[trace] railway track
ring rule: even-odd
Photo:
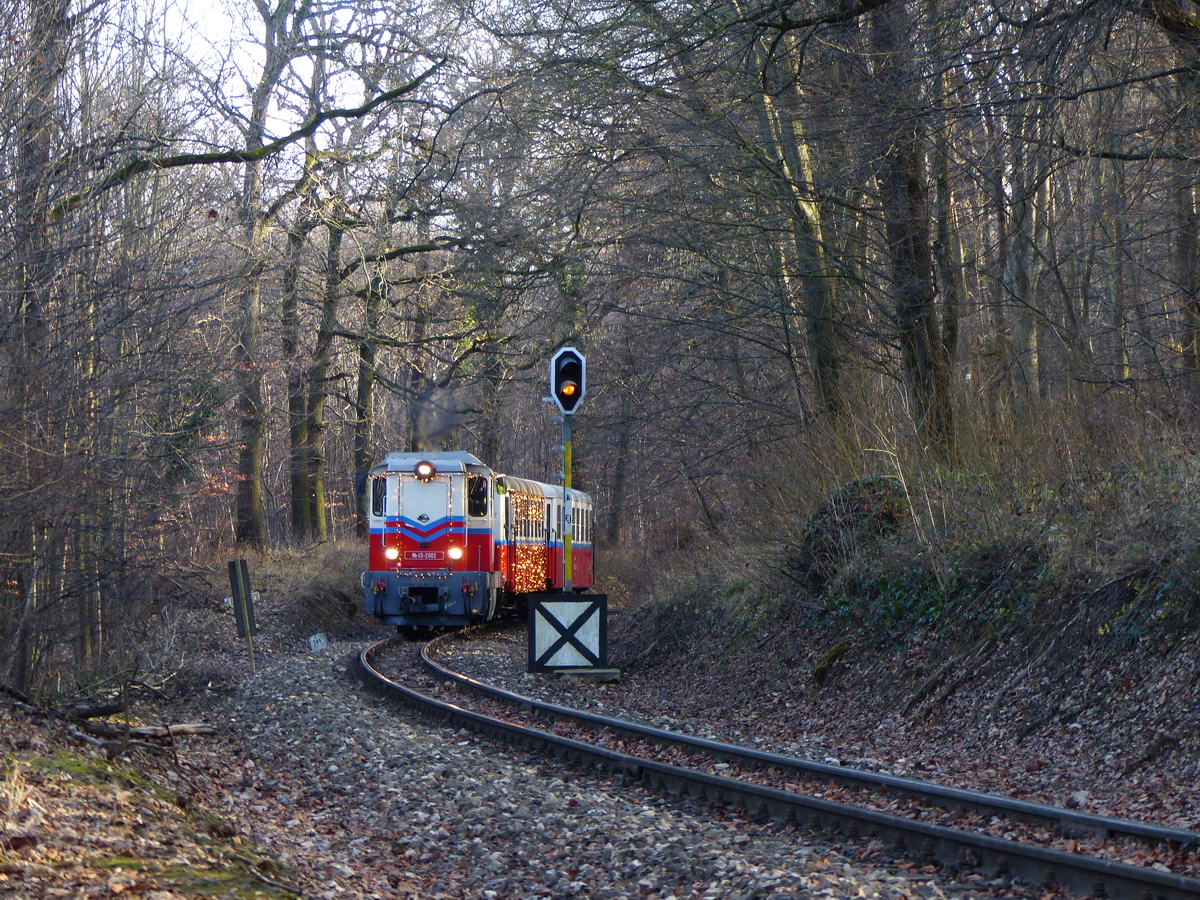
[[[989,875],[1008,876],[1032,885],[1058,886],[1078,895],[1145,900],[1200,898],[1200,879],[1060,849],[930,821],[929,809],[948,811],[968,820],[1007,821],[1025,823],[1024,830],[1064,839],[1089,835],[1156,846],[1174,853],[1195,853],[1200,843],[1200,833],[1146,825],[876,773],[823,764],[694,737],[546,703],[500,689],[452,671],[431,659],[426,645],[419,654],[425,674],[485,697],[488,712],[467,708],[398,682],[381,671],[375,661],[397,642],[385,639],[365,649],[358,658],[358,673],[370,687],[466,728],[525,748],[549,751],[573,764],[595,769],[627,783],[640,783],[672,794],[744,809],[749,817],[818,827],[853,838],[879,840],[904,853],[957,870],[972,869]],[[773,785],[835,783],[864,798],[864,802],[838,802]],[[869,798],[881,796],[904,798],[913,811],[903,816],[871,807]],[[573,734],[560,734],[515,720],[538,717],[566,724]],[[613,748],[614,741],[636,744],[644,756]],[[702,760],[720,759],[726,772],[715,772]],[[500,715],[498,703],[512,713]]]

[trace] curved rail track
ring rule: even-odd
[[[1200,899],[1200,879],[1007,839],[812,796],[630,754],[480,713],[404,686],[381,672],[373,661],[396,641],[384,640],[367,647],[358,658],[358,672],[368,686],[456,724],[525,748],[549,751],[575,764],[598,770],[626,783],[641,783],[670,793],[744,808],[750,817],[820,827],[854,838],[869,837],[890,843],[897,850],[957,869],[974,869],[988,874],[1007,875],[1032,885],[1057,885],[1080,895],[1141,900]],[[543,702],[502,690],[449,670],[433,661],[428,654],[429,644],[421,652],[422,663],[437,677],[532,713],[725,760],[747,769],[766,768],[861,789],[908,797],[926,805],[1015,819],[1048,827],[1063,835],[1091,834],[1162,845],[1185,853],[1200,847],[1200,833],[1145,825],[897,777],[808,761],[671,732]]]

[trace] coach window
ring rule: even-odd
[[[476,518],[487,516],[488,506],[488,484],[486,476],[468,476],[468,516]]]

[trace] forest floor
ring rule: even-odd
[[[626,801],[602,786],[570,781],[571,803],[560,778],[537,764],[500,762],[493,749],[464,734],[449,741],[437,727],[399,721],[344,678],[346,653],[380,631],[349,607],[345,591],[298,602],[291,572],[270,575],[260,610],[259,673],[251,676],[228,609],[216,598],[171,623],[177,645],[190,647],[163,697],[134,709],[140,722],[207,721],[219,727],[217,736],[182,738],[164,752],[101,753],[79,742],[63,722],[0,706],[0,895],[20,897],[375,896],[383,897],[730,896],[995,896],[995,885],[943,886],[929,874],[904,870],[854,849],[729,823],[700,829],[659,800]],[[624,670],[620,701],[708,734],[847,764],[1162,824],[1200,830],[1200,632],[1181,628],[1135,643],[1055,641],[1056,629],[1001,630],[994,639],[976,643],[926,628],[889,641],[797,606],[777,605],[758,617],[681,600],[620,605],[611,622],[611,662]],[[554,821],[572,838],[561,851],[576,862],[567,866],[515,841],[523,815],[530,835]],[[497,856],[490,821],[471,818],[469,796],[480,789],[512,832]],[[630,861],[602,835],[615,831],[656,835],[632,844]],[[312,651],[305,639],[319,627],[335,642],[330,651]],[[590,816],[576,844],[580,803]],[[492,777],[479,782],[482,758]],[[382,808],[361,801],[387,797]],[[691,863],[711,856],[709,869]]]
[[[19,897],[269,897],[484,898],[643,898],[647,900],[862,897],[901,900],[1040,896],[974,875],[955,880],[918,863],[892,859],[883,848],[840,842],[791,825],[761,824],[566,770],[560,764],[402,713],[348,676],[347,662],[368,635],[336,636],[329,647],[315,651],[281,629],[264,629],[256,674],[239,658],[229,621],[211,617],[208,671],[229,671],[227,683],[210,682],[175,702],[140,705],[141,720],[205,720],[217,726],[216,735],[180,738],[168,752],[116,751],[114,760],[78,741],[63,723],[11,705],[0,710],[0,895]]]
[[[1045,641],[1028,642],[1017,635],[964,649],[931,633],[897,645],[876,643],[843,626],[811,627],[785,617],[731,639],[678,606],[659,606],[616,620],[612,632],[613,664],[625,667],[623,698],[645,698],[643,710],[669,710],[673,720],[697,720],[732,740],[772,746],[800,755],[1091,812],[1200,831],[1200,631],[1195,630],[1117,650],[1106,644],[1060,646],[1047,655]]]

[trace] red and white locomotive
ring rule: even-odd
[[[572,589],[582,590],[593,585],[593,503],[589,495],[571,489],[569,535],[564,532],[564,488],[497,473],[468,452],[390,453],[369,472],[366,497],[370,534],[369,569],[362,576],[366,612],[411,634],[427,626],[463,626],[520,610],[526,594],[562,590],[565,583],[565,547],[570,537]]]

